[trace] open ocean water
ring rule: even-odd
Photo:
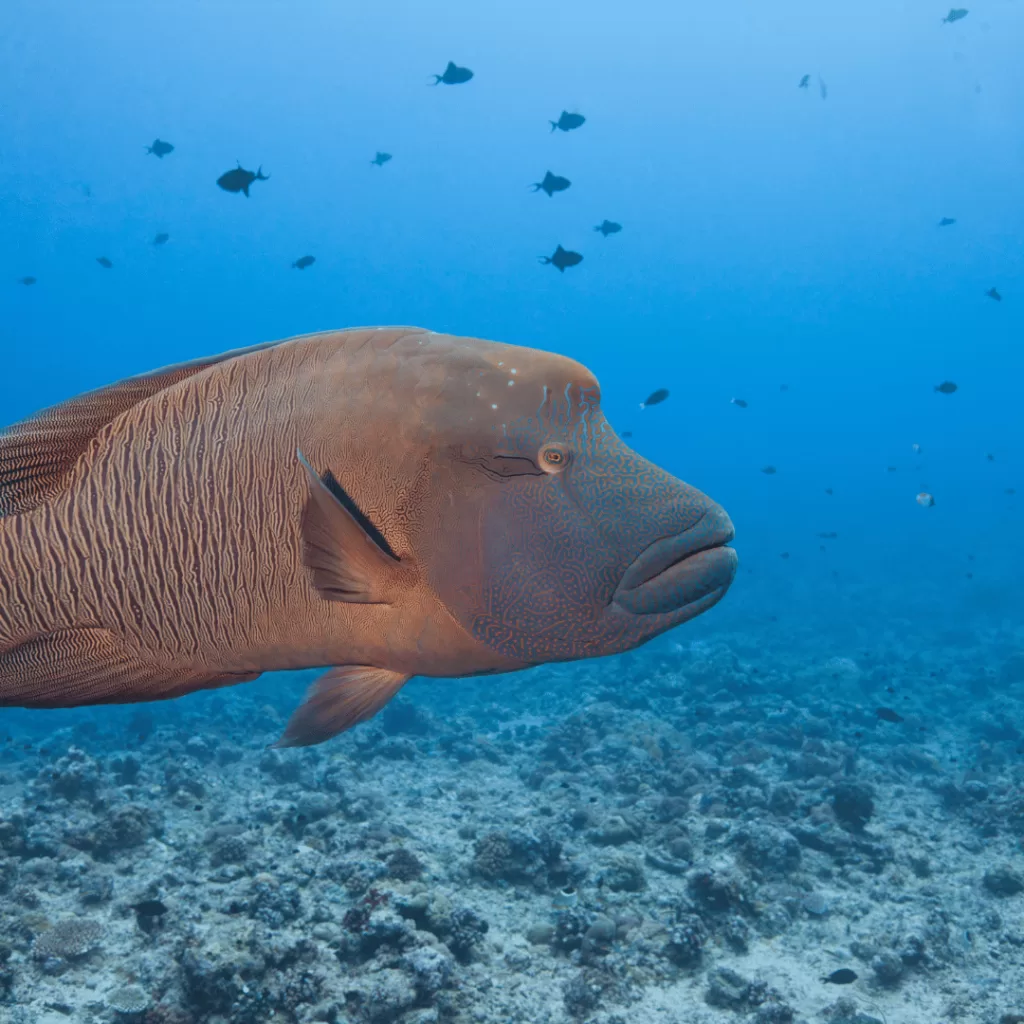
[[[735,527],[739,569],[721,604],[625,653],[464,679],[415,678],[376,717],[314,747],[272,749],[318,672],[283,672],[169,701],[54,709],[0,708],[0,1022],[115,1024],[1022,1024],[1024,1003],[1024,10],[1018,0],[982,0],[966,9],[914,0],[849,3],[390,2],[9,0],[0,7],[0,417],[8,425],[77,395],[159,367],[309,332],[392,324],[537,348],[578,360],[598,377],[604,414],[626,445],[723,506]],[[13,452],[0,436],[1,704],[37,669],[13,638],[22,595],[64,571],[27,553],[12,495],[62,451],[53,441]],[[405,406],[400,372],[365,378],[367,422],[386,440]],[[239,578],[239,601],[280,553],[268,544]],[[439,525],[469,557],[484,542],[443,515]],[[101,502],[77,535],[81,541],[123,513]],[[644,521],[646,497],[611,517],[620,532]],[[208,500],[171,487],[166,514]],[[528,563],[539,573],[562,556],[561,540]],[[253,509],[268,503],[258,471],[246,484]],[[87,436],[66,471],[99,449]],[[167,535],[147,537],[157,568]],[[120,600],[108,580],[97,615]]]

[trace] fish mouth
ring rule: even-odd
[[[715,507],[708,510],[694,526],[678,534],[658,540],[645,549],[626,570],[612,598],[614,604],[634,615],[664,614],[686,610],[689,618],[712,606],[724,595],[735,575],[738,561],[735,550],[725,545],[735,537],[733,524],[723,509]]]

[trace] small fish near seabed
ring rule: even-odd
[[[233,193],[242,193],[248,198],[250,194],[249,189],[253,182],[269,180],[269,175],[263,176],[261,167],[254,173],[243,168],[239,162],[237,168],[224,173],[217,180],[216,184],[225,191]]]
[[[169,233],[161,232],[156,234],[152,240],[152,244],[157,247],[165,245],[169,240]]]
[[[564,132],[568,132],[577,129],[583,125],[586,120],[584,116],[577,113],[571,113],[563,110],[558,120],[549,122],[551,125],[551,131],[560,130]]]
[[[173,152],[175,147],[171,144],[158,138],[150,146],[146,147],[146,152],[155,156],[161,159],[165,156]]]
[[[552,265],[562,273],[566,268],[578,265],[584,258],[580,253],[569,250],[566,250],[559,244],[551,257],[545,257],[540,259],[541,264],[548,264]]]
[[[380,167],[384,166],[384,164],[392,160],[392,155],[388,153],[378,151],[373,159],[369,162],[373,165]]]
[[[474,73],[470,69],[458,66],[453,62],[449,61],[445,70],[441,75],[434,75],[435,80],[434,85],[444,84],[447,85],[454,85],[467,83],[474,77]]]
[[[777,468],[773,465],[766,465],[768,466],[762,467],[761,472],[766,475],[777,475]]]
[[[164,915],[168,909],[166,905],[161,901],[157,899],[150,899],[128,906],[140,917],[158,917]]]
[[[986,296],[998,302],[1002,302],[1002,297],[999,291],[994,287],[985,292]]]
[[[37,278],[33,276],[26,276],[19,279],[18,278],[18,282],[24,286],[31,286],[37,284]]]
[[[266,671],[326,667],[288,723],[277,746],[317,744],[375,715],[415,674],[443,678],[489,675],[632,650],[712,607],[728,592],[737,568],[732,522],[720,505],[619,442],[601,410],[599,384],[587,367],[555,353],[406,327],[326,331],[178,364],[83,394],[0,433],[0,706],[52,707],[151,701],[253,680]],[[190,498],[168,505],[167,494]]]
[[[969,12],[968,9],[960,8],[951,8],[946,17],[942,19],[942,23],[953,23],[966,18]]]
[[[878,707],[875,711],[876,716],[879,720],[896,724],[906,721],[899,713],[892,709],[887,707]]]
[[[652,392],[639,406],[641,410],[662,403],[669,397],[670,393],[667,388],[659,388]]]
[[[947,380],[934,387],[934,391],[942,394],[949,395],[955,393],[958,389],[958,385],[954,382]]]
[[[857,980],[858,976],[854,971],[848,968],[844,968],[834,971],[828,975],[821,978],[822,983],[842,985],[851,984]]]
[[[605,237],[622,231],[622,224],[605,219],[602,223],[594,228],[595,231],[600,233]]]
[[[550,197],[555,193],[567,190],[571,185],[570,180],[564,177],[556,175],[548,171],[541,182],[535,183],[531,186],[534,192],[543,191]]]
[[[316,262],[316,258],[311,255],[304,255],[291,264],[292,268],[303,270],[311,266]]]
[[[731,398],[730,403],[739,408],[744,409],[748,408],[749,403],[745,400],[740,398]]]
[[[956,218],[942,217],[938,223],[938,227],[947,227],[956,224]]]
[[[823,79],[819,75],[818,79],[820,96],[821,96],[822,100],[826,100],[828,96],[828,89],[827,85]]]
[[[798,87],[800,89],[808,90],[809,86],[810,78],[811,78],[810,74],[804,74],[799,82]]]
[[[922,491],[916,495],[915,499],[918,505],[925,508],[929,508],[935,506],[935,498],[931,493]]]
[[[107,269],[111,269],[113,265],[112,261],[108,258],[104,256],[96,258],[96,261],[102,268]]]

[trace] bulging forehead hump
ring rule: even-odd
[[[550,352],[478,339],[425,333],[421,338],[420,355],[424,370],[419,376],[419,389],[428,389],[438,400],[438,427],[492,431],[500,435],[511,429],[535,428],[557,431],[560,426],[566,428],[597,406],[600,398],[598,382],[589,369],[574,360]]]

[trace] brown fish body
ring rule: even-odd
[[[0,645],[86,624],[114,630],[142,657],[168,669],[256,672],[345,663],[372,663],[385,653],[396,670],[409,667],[408,638],[418,640],[417,662],[437,675],[457,674],[462,646],[441,604],[412,570],[400,579],[388,605],[326,602],[310,584],[301,559],[301,520],[308,492],[296,449],[319,467],[345,467],[346,487],[399,553],[409,553],[412,539],[401,502],[416,502],[416,460],[411,446],[396,468],[408,472],[409,490],[397,496],[385,475],[386,455],[414,440],[366,433],[365,423],[376,420],[385,432],[404,419],[396,407],[404,389],[377,392],[381,372],[400,385],[407,346],[387,332],[351,332],[297,339],[215,365],[137,404],[104,428],[52,503],[10,521],[12,565],[0,561],[0,578],[31,580],[27,601],[2,601],[23,613],[0,624]],[[407,636],[393,636],[399,622]]]
[[[732,535],[727,517],[713,503],[624,448],[600,415],[596,380],[581,365],[550,353],[399,328],[345,331],[306,336],[160,371],[73,400],[0,434],[0,704],[47,706],[150,700],[250,679],[268,670],[334,665],[289,726],[286,742],[316,742],[376,712],[412,674],[451,676],[513,670],[527,665],[628,649],[716,602],[731,581],[735,559],[719,546]],[[668,547],[703,529],[709,537],[683,543],[698,553],[681,561]],[[648,507],[619,518],[639,489]],[[587,513],[596,496],[609,510]]]

